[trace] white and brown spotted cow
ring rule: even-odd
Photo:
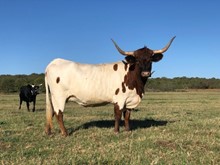
[[[130,114],[130,110],[138,106],[144,94],[144,87],[148,79],[151,75],[152,66],[152,62],[156,62],[162,59],[162,53],[168,49],[175,37],[173,37],[167,45],[162,50],[151,50],[146,47],[130,52],[126,52],[120,49],[116,43],[112,40],[117,49],[121,54],[126,56],[124,61],[116,62],[112,63],[95,65],[78,63],[62,59],[54,59],[47,67],[45,73],[46,101],[46,116],[47,120],[46,127],[46,133],[51,135],[52,123],[52,118],[55,113],[56,117],[63,135],[67,136],[68,134],[63,122],[63,114],[66,101],[74,101],[83,106],[88,106],[101,105],[109,103],[114,103],[115,123],[114,131],[119,133],[119,124],[123,111],[125,122],[125,129],[130,130],[129,124]]]

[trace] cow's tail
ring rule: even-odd
[[[45,80],[46,96],[46,128],[45,130],[46,134],[49,134],[47,135],[51,134],[52,124],[52,120],[54,112],[51,99],[50,94],[50,90],[49,85],[47,80],[47,76],[45,73]]]

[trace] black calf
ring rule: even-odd
[[[36,99],[37,94],[39,94],[39,87],[43,84],[38,85],[40,86],[34,85],[27,84],[29,85],[25,86],[22,86],[20,89],[20,95],[19,93],[20,98],[20,102],[19,109],[21,109],[22,100],[23,101],[25,101],[27,106],[27,110],[30,111],[29,107],[29,103],[33,101],[33,111],[32,109],[33,113],[35,111],[35,107]]]

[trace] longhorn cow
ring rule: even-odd
[[[117,134],[119,131],[119,124],[123,113],[125,125],[125,130],[129,132],[130,128],[129,123],[131,110],[136,107],[140,103],[144,93],[144,87],[148,79],[152,73],[152,62],[159,62],[163,57],[163,53],[167,51],[175,37],[173,37],[167,45],[163,49],[157,50],[152,50],[146,47],[133,51],[124,51],[112,40],[119,53],[125,56],[125,60],[118,62],[94,65],[90,64],[83,64],[61,59],[55,59],[48,65],[45,71],[46,102],[46,128],[45,130],[48,135],[51,134],[53,116],[55,115],[61,130],[62,135],[67,136],[68,134],[63,122],[63,114],[66,101],[74,101],[83,106],[88,106],[101,105],[109,103],[115,104],[114,105],[115,125],[114,130]]]

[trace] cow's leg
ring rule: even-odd
[[[32,112],[35,112],[35,110],[36,98],[33,100],[33,108]]]
[[[118,105],[116,104],[114,104],[114,108],[115,120],[115,125],[114,132],[117,133],[119,132],[119,127],[121,119],[122,113],[122,111],[120,110]]]
[[[130,131],[130,115],[131,111],[128,109],[126,109],[123,113],[124,116],[125,128],[126,131]]]
[[[66,101],[65,97],[66,98],[67,97],[60,95],[62,94],[57,94],[55,95],[56,94],[52,95],[52,103],[54,110],[55,115],[57,119],[58,124],[59,124],[62,135],[67,136],[68,134],[66,129],[64,125],[63,118],[63,113]]]
[[[27,106],[27,110],[30,111],[29,106],[29,102],[27,100],[26,104]]]
[[[67,136],[68,134],[66,129],[64,125],[63,118],[63,111],[62,113],[60,109],[58,114],[55,114],[56,117],[61,130],[62,135]]]
[[[21,109],[22,101],[21,97],[20,100],[19,109]]]

